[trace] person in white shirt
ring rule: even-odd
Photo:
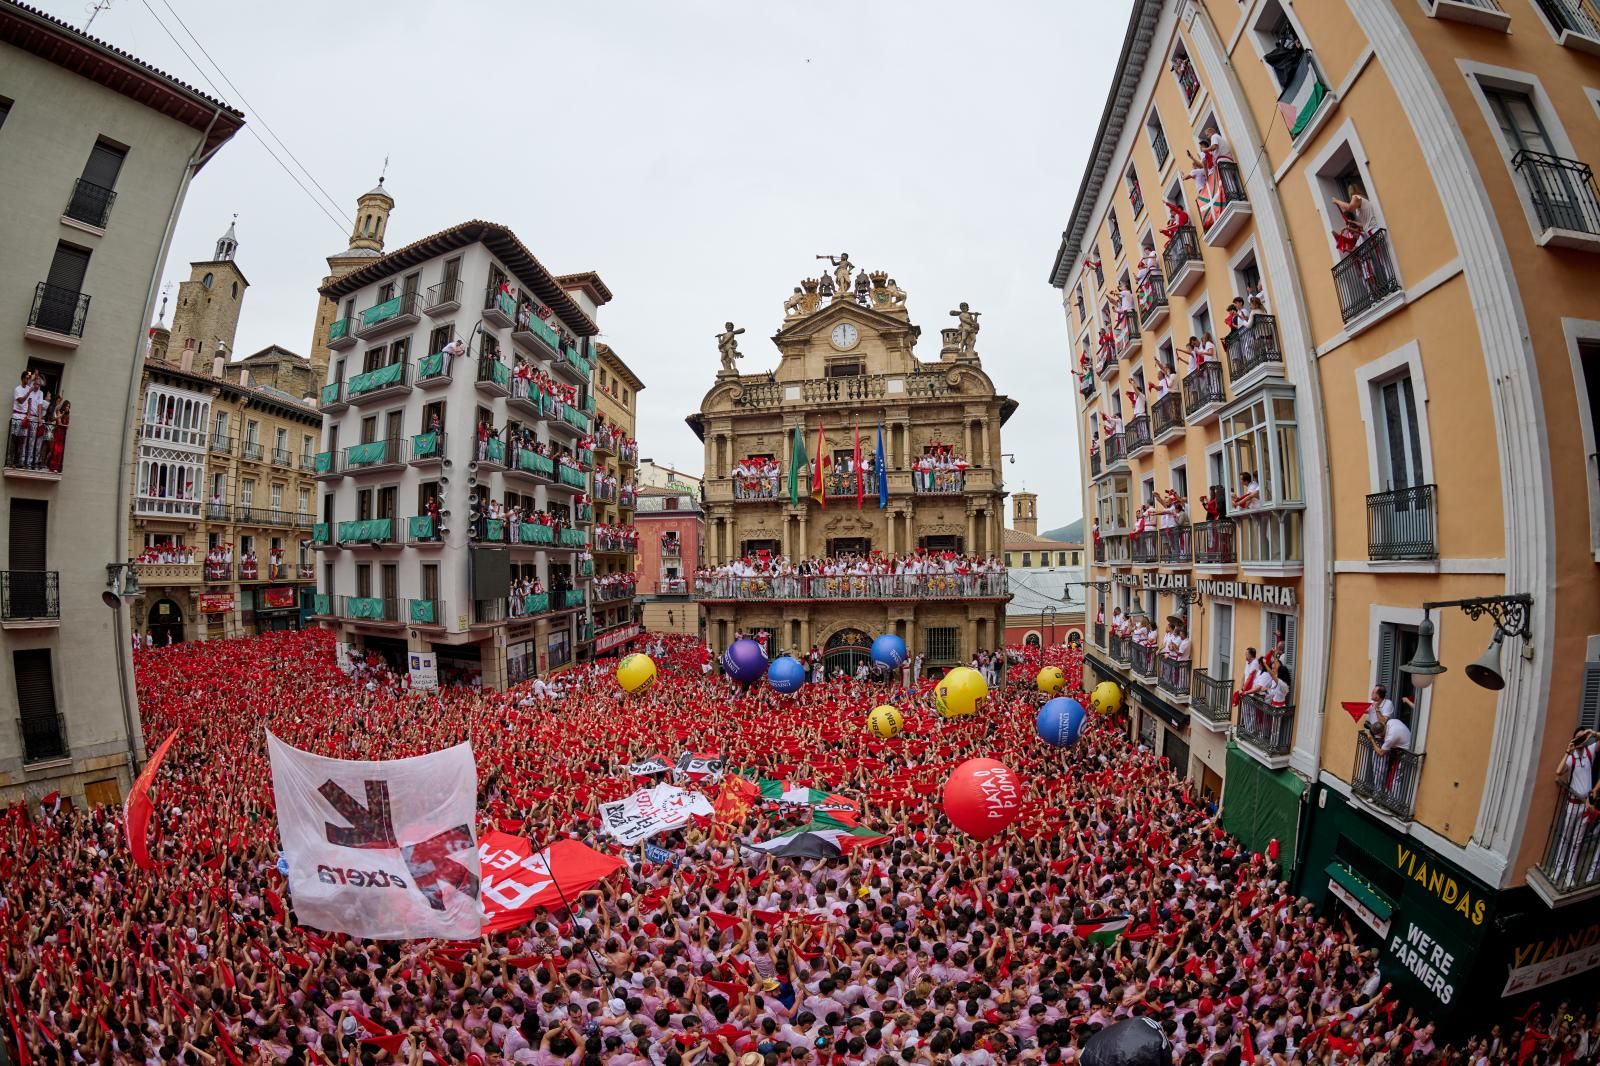
[[[454,338],[440,350],[443,357],[443,376],[450,377],[453,359],[465,356],[467,350],[465,343],[459,338]]]
[[[1401,715],[1392,711],[1384,722],[1381,750],[1386,754],[1397,751],[1404,752],[1409,751],[1413,734]]]
[[[1380,684],[1374,686],[1363,723],[1364,727],[1376,733],[1381,731],[1382,722],[1394,714],[1394,705],[1387,697],[1387,691],[1386,686]]]

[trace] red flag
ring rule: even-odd
[[[724,779],[714,806],[712,838],[714,843],[725,838],[733,828],[742,825],[754,799],[760,795],[759,786],[730,772]],[[729,870],[725,882],[719,879],[719,890],[726,892],[734,874]]]
[[[736,981],[725,981],[709,978],[704,978],[702,983],[722,993],[731,1000],[739,999],[748,990],[746,986]]]
[[[1364,718],[1370,706],[1368,702],[1362,701],[1341,701],[1340,705],[1358,724]]]
[[[212,1019],[219,1043],[232,1066],[245,1066],[239,1057],[230,1037],[217,1015],[213,1014]]]
[[[732,915],[719,912],[707,912],[706,916],[710,922],[720,930],[725,931],[741,924],[743,919],[736,915]]]
[[[824,480],[824,472],[829,463],[824,454],[825,443],[823,425],[819,419],[817,446],[812,473],[812,499],[824,508],[826,498]]]
[[[309,969],[311,965],[310,960],[306,957],[295,952],[286,950],[284,953],[284,959],[285,965],[292,966],[303,969]]]
[[[153,812],[153,805],[148,795],[148,790],[160,765],[177,734],[175,730],[169,734],[137,777],[125,803],[125,819],[128,842],[136,867],[142,870],[151,870],[156,867],[148,852],[148,825]]]
[[[15,1036],[17,1052],[17,1061],[20,1066],[31,1066],[32,1060],[26,1037],[13,1010],[12,1001],[17,999],[17,993],[14,984],[11,989],[12,999],[6,1001],[5,1008],[10,1031]]]
[[[1256,1058],[1256,1054],[1250,1022],[1246,1019],[1241,1036],[1241,1047],[1244,1063],[1252,1064]]]
[[[855,493],[858,510],[862,509],[864,501],[865,478],[862,471],[862,458],[861,443],[859,431],[859,421],[854,426],[853,465],[853,475],[855,479]]]
[[[483,932],[495,932],[513,928],[531,920],[537,909],[556,909],[625,866],[623,861],[574,840],[559,840],[535,855],[530,840],[495,831],[480,838],[481,896],[485,917]]]
[[[362,1038],[361,1044],[381,1049],[388,1052],[392,1055],[398,1055],[402,1045],[407,1038],[407,1034],[403,1032],[381,1036],[371,1036]]]

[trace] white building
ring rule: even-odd
[[[442,681],[473,678],[495,688],[569,664],[591,635],[585,588],[594,570],[589,548],[593,340],[597,305],[591,291],[564,288],[508,228],[474,220],[442,231],[332,280],[320,291],[340,306],[327,334],[332,358],[320,400],[325,422],[316,476],[324,483],[313,540],[321,556],[315,612],[347,643],[400,669],[429,663],[411,657],[434,654]],[[492,517],[491,507],[522,511],[521,523]],[[555,392],[543,392],[523,374],[546,374]],[[459,338],[467,355],[450,358],[444,348]],[[534,580],[542,591],[524,595],[517,589]],[[493,428],[492,438],[480,440],[480,426]]]

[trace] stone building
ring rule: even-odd
[[[634,520],[639,532],[637,600],[642,624],[647,632],[699,633],[701,612],[692,599],[693,578],[702,557],[703,519],[698,488],[679,482],[674,488],[640,486]]]
[[[595,655],[618,651],[643,632],[635,605],[636,590],[628,578],[636,579],[637,541],[608,535],[603,527],[632,528],[637,504],[636,468],[640,459],[636,434],[638,402],[645,385],[611,347],[600,343],[590,392],[595,404],[594,445],[596,527],[593,547],[595,574],[592,608]],[[557,280],[569,287],[604,285],[594,274],[566,276]],[[609,290],[604,290],[602,301],[610,299]]]
[[[909,316],[905,292],[883,271],[857,273],[845,255],[823,277],[805,280],[784,303],[784,318],[772,339],[778,358],[771,370],[740,375],[733,362],[743,357],[732,325],[717,338],[724,365],[689,424],[705,444],[705,559],[713,565],[735,560],[945,552],[997,556],[1002,544],[1004,487],[1000,467],[1002,426],[1018,405],[995,389],[975,348],[978,319],[962,305],[956,327],[944,329],[938,358],[923,362],[914,352],[921,330]],[[896,632],[933,667],[951,667],[1001,643],[1006,595],[1002,576],[976,595],[961,582],[910,578],[875,584],[807,580],[781,589],[751,578],[707,583],[698,590],[712,644],[724,647],[736,632],[768,631],[772,649],[822,648],[833,663],[850,667],[878,633]],[[883,443],[883,495],[875,472],[858,488],[852,462],[858,439],[862,457],[869,460]]]

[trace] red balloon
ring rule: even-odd
[[[1000,833],[1018,817],[1022,807],[1023,789],[1021,778],[1000,762],[982,758],[969,760],[957,766],[945,784],[943,794],[943,811],[953,824],[973,839],[983,841]]]

